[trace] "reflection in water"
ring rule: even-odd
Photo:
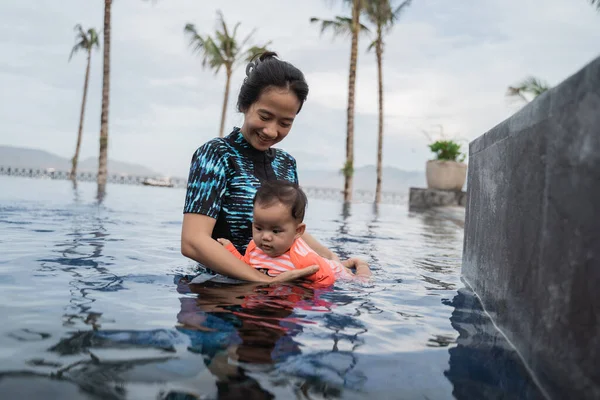
[[[96,199],[99,205],[103,202],[106,196],[106,183],[102,184],[99,183],[97,187],[97,192]]]
[[[423,254],[420,254],[413,259],[413,265],[423,272],[420,276],[422,281],[426,283],[425,289],[429,291],[436,291],[453,290],[457,287],[452,283],[446,282],[448,276],[455,276],[457,270],[461,267],[451,255],[455,250],[457,239],[457,230],[455,225],[451,222],[447,216],[447,211],[441,210],[429,210],[422,212],[412,212],[412,218],[419,218],[422,222],[422,227],[420,234],[425,245]]]
[[[348,221],[351,216],[351,203],[342,203],[341,206],[340,220],[334,222],[340,222],[336,230],[337,235],[332,239],[332,243],[331,250],[341,259],[347,259],[352,256],[345,250],[344,244],[349,240],[349,221]]]
[[[94,220],[92,230],[86,232],[86,228],[81,225],[90,221],[81,221],[76,214],[73,218],[72,233],[69,234],[70,238],[64,242],[56,244],[60,257],[40,259],[41,266],[45,271],[59,269],[72,275],[74,279],[69,282],[71,295],[70,304],[66,309],[63,319],[63,325],[74,326],[78,320],[95,329],[99,328],[98,321],[102,314],[91,311],[92,305],[96,300],[89,295],[95,291],[116,291],[122,289],[122,279],[108,270],[105,266],[103,249],[109,236],[105,229],[103,220],[97,216]]]
[[[178,292],[185,293],[187,287],[191,293],[197,294],[197,297],[180,297],[181,309],[177,317],[180,324],[179,330],[190,334],[192,341],[190,350],[209,354],[226,348],[232,351],[236,361],[244,363],[269,364],[278,361],[283,357],[300,353],[300,347],[291,339],[302,330],[299,318],[294,314],[294,308],[310,308],[314,304],[315,290],[295,285],[278,285],[274,286],[254,285],[232,285],[213,283],[187,286],[181,281]],[[213,333],[217,331],[222,335],[217,339]],[[208,336],[212,336],[208,342],[204,341]]]
[[[247,374],[244,365],[251,365],[254,369],[261,366],[269,368],[275,363],[283,361],[288,357],[301,354],[300,345],[292,338],[302,331],[301,316],[296,314],[294,309],[311,309],[315,303],[315,290],[299,286],[282,284],[273,286],[255,285],[229,285],[210,282],[202,285],[187,285],[184,279],[178,284],[178,291],[183,294],[191,292],[198,297],[180,297],[181,309],[177,317],[180,326],[176,329],[190,338],[189,351],[201,354],[207,367],[217,379],[218,398],[271,399],[273,395]]]
[[[456,229],[456,222],[464,218],[464,210],[460,210],[452,211],[441,208],[439,209],[433,209],[420,212],[411,212],[412,216],[420,219],[424,228],[422,231],[423,238],[442,240],[446,243],[450,244],[455,242],[460,231]]]
[[[372,211],[373,215],[367,223],[367,227],[365,239],[367,240],[368,246],[368,254],[369,258],[367,261],[373,270],[373,266],[379,264],[378,251],[376,237],[377,239],[377,230],[379,227],[379,205],[374,202]]]
[[[450,320],[453,327],[459,334],[456,347],[450,348],[450,368],[443,374],[454,384],[453,394],[458,400],[477,399],[543,399],[542,395],[529,376],[516,352],[495,328],[483,310],[479,301],[471,291],[464,288],[459,290],[456,296],[446,304],[455,307]]]
[[[354,351],[365,342],[360,336],[368,331],[365,325],[352,316],[328,312],[334,304],[352,303],[357,298],[335,293],[328,289],[320,289],[284,284],[269,286],[252,284],[230,285],[209,282],[202,285],[188,285],[187,278],[177,279],[177,290],[181,295],[176,329],[172,330],[127,331],[93,330],[74,333],[49,349],[63,356],[89,355],[58,370],[52,376],[76,383],[84,390],[101,394],[107,398],[125,399],[130,380],[126,377],[147,366],[154,372],[170,360],[187,357],[176,349],[184,344],[188,355],[198,355],[214,379],[216,399],[273,399],[274,395],[271,390],[251,376],[258,371],[268,375],[271,387],[292,385],[305,398],[328,396],[338,398],[343,387],[359,387],[366,379],[363,373],[355,370],[358,361]],[[331,350],[302,354],[301,346],[295,339],[311,321],[307,315],[315,312],[321,313],[319,317],[329,334],[319,340],[332,340]],[[119,350],[123,351],[144,350],[152,351],[142,359],[128,358],[123,361],[105,361],[96,355],[101,351]],[[164,394],[164,399],[200,398],[204,390],[195,395],[193,391],[170,388]],[[356,314],[381,312],[366,300],[356,305]]]
[[[71,232],[67,234],[67,239],[54,245],[56,257],[39,259],[40,264],[39,271],[50,272],[59,270],[67,273],[73,277],[69,282],[70,299],[63,315],[63,326],[74,327],[81,323],[92,328],[92,331],[79,331],[73,334],[71,338],[64,339],[48,350],[64,355],[77,354],[86,350],[100,339],[92,334],[101,328],[100,321],[103,313],[93,311],[92,307],[96,299],[92,296],[93,292],[113,292],[123,289],[122,279],[105,267],[107,258],[103,253],[104,246],[110,236],[104,227],[105,223],[104,219],[98,216],[88,216],[87,213],[74,212],[70,217],[71,227]],[[79,191],[74,182],[73,191],[74,207],[82,206]]]

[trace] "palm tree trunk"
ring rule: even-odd
[[[107,163],[108,131],[109,109],[110,77],[110,48],[111,12],[112,0],[105,0],[104,19],[104,48],[103,71],[102,103],[101,114],[100,139],[99,165],[97,181],[98,185],[98,198],[101,199],[103,197],[107,179]]]
[[[77,167],[81,143],[84,120],[85,109],[86,103],[88,86],[89,82],[90,67],[91,63],[91,49],[88,49],[87,65],[86,70],[84,84],[83,96],[81,108],[79,126],[76,147],[74,156],[72,160],[72,166],[70,174],[70,179],[76,180]]]
[[[231,68],[226,68],[226,83],[224,97],[222,112],[221,122],[220,126],[219,137],[223,137],[224,133],[224,128],[226,117],[228,101],[229,92],[230,88],[230,81],[231,75],[232,73]]]
[[[382,57],[383,47],[381,26],[378,26],[378,35],[376,45],[376,53],[378,73],[378,106],[379,110],[378,131],[377,164],[377,177],[376,186],[375,203],[378,204],[381,202],[382,176],[382,161],[383,139],[383,87],[382,64]]]
[[[360,0],[353,0],[352,7],[352,39],[350,59],[347,116],[346,160],[344,171],[345,178],[344,191],[344,202],[350,202],[352,198],[354,149],[354,116],[355,94],[356,69],[358,54],[359,16],[361,7]]]

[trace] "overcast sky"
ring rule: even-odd
[[[297,158],[301,169],[341,168],[345,155],[345,127],[350,39],[323,35],[308,21],[311,16],[326,18],[349,13],[338,2],[322,0],[274,0],[246,1],[160,0],[154,3],[137,0],[115,0],[113,5],[111,94],[109,158],[138,163],[169,175],[186,176],[191,155],[197,147],[218,134],[225,76],[201,69],[201,59],[190,51],[182,28],[191,21],[202,34],[214,32],[217,8],[221,9],[231,27],[239,20],[241,37],[255,28],[254,44],[271,40],[273,49],[304,72],[310,87],[309,98],[287,139],[279,145]],[[436,125],[442,124],[447,135],[469,142],[515,112],[519,106],[505,98],[506,87],[532,74],[556,85],[600,54],[600,14],[585,0],[415,0],[386,39],[384,59],[385,129],[384,164],[408,170],[422,170],[430,155],[423,130],[437,131]],[[103,0],[1,0],[0,13],[0,144],[43,149],[70,158],[74,151],[84,78],[85,58],[84,53],[67,62],[74,39],[74,24],[103,29]],[[356,166],[375,164],[377,128],[377,80],[374,54],[365,52],[369,39],[362,37],[359,52],[355,136]],[[97,156],[100,118],[102,51],[93,54],[81,157]],[[234,109],[243,74],[242,67],[233,76],[226,126],[242,125],[242,117]]]

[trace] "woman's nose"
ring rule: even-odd
[[[268,124],[263,130],[263,134],[271,139],[275,139],[277,136],[277,128],[275,124]]]

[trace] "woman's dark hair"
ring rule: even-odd
[[[254,205],[259,204],[265,206],[269,206],[278,201],[290,209],[292,217],[298,222],[303,222],[308,201],[305,194],[297,184],[281,180],[277,180],[275,181],[264,181],[261,186],[257,191],[253,200]]]
[[[276,52],[265,52],[255,58],[246,66],[246,76],[239,93],[237,105],[238,111],[244,113],[255,103],[266,88],[271,87],[285,88],[293,92],[301,103],[297,113],[299,113],[307,97],[309,89],[303,74],[300,70],[289,63],[278,59]]]

